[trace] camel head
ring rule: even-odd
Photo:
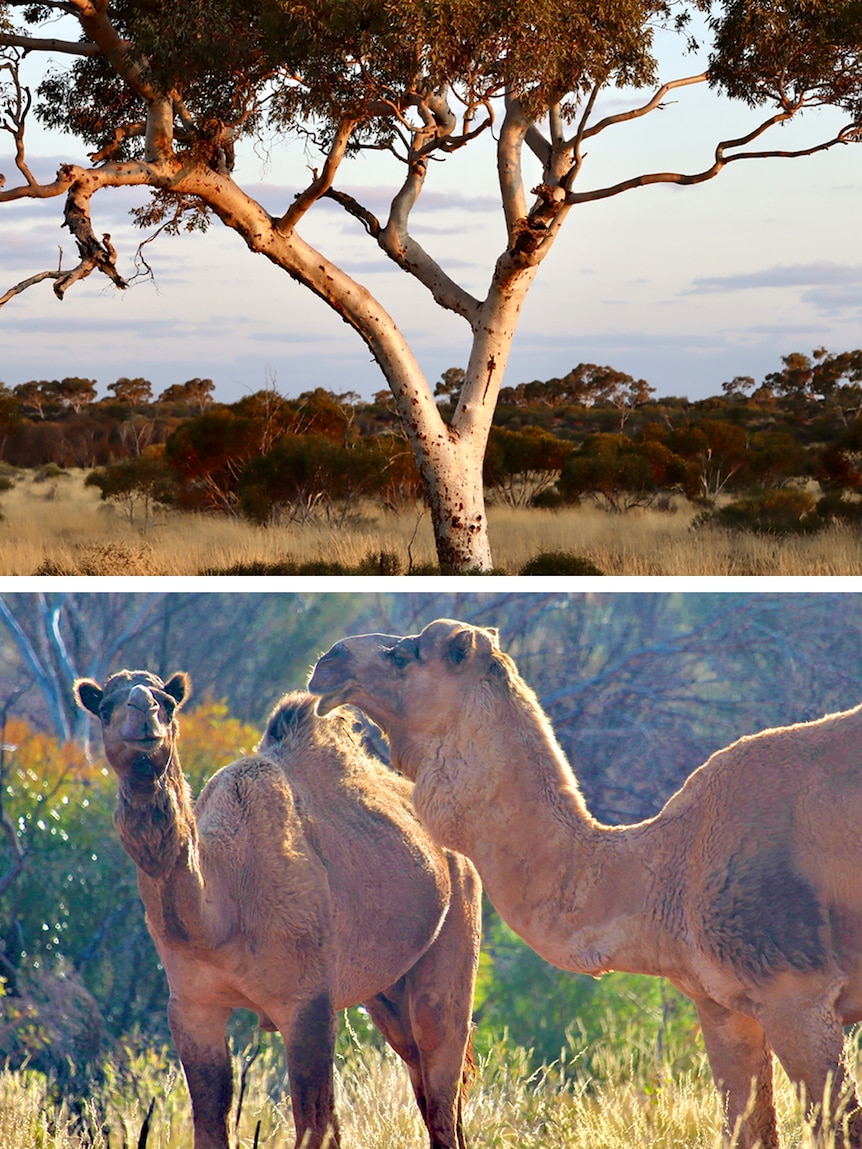
[[[169,764],[178,734],[175,713],[189,696],[191,687],[189,676],[181,672],[173,675],[165,682],[148,672],[123,670],[109,677],[103,688],[93,679],[78,679],[74,684],[75,697],[79,705],[100,720],[106,757],[121,780],[135,789],[150,789],[163,776]]]
[[[395,741],[403,730],[414,740],[446,732],[463,709],[465,698],[476,687],[497,677],[505,656],[500,653],[495,629],[478,627],[442,618],[431,623],[417,635],[403,637],[380,634],[357,635],[340,641],[318,660],[309,683],[309,690],[319,696],[318,713],[325,714],[340,704],[350,703],[362,710]]]

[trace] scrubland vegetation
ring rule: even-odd
[[[101,501],[97,488],[85,485],[88,471],[51,469],[16,472],[10,488],[0,499],[0,575],[150,575],[173,576],[300,573],[437,574],[434,540],[429,518],[420,504],[390,512],[371,500],[359,501],[350,516],[335,526],[324,519],[266,527],[237,517],[159,507],[143,527],[114,503]],[[535,574],[678,575],[850,575],[862,570],[862,533],[855,524],[835,521],[818,532],[756,532],[697,522],[702,510],[678,496],[664,508],[633,508],[621,516],[590,503],[554,509],[497,505],[489,508],[490,533],[501,573],[519,574],[534,557],[543,555]]]
[[[464,1116],[468,1143],[480,1149],[676,1149],[723,1149],[720,1105],[700,1042],[693,1034],[685,1044],[657,1050],[637,1028],[618,1029],[611,1018],[590,1046],[575,1034],[554,1063],[536,1067],[527,1050],[512,1046],[502,1036],[480,1060]],[[0,1071],[0,1143],[20,1149],[109,1149],[138,1144],[149,1112],[146,1149],[186,1149],[192,1138],[191,1112],[183,1075],[177,1061],[163,1048],[131,1053],[123,1069],[110,1061],[103,1066],[104,1081],[74,1103],[58,1099],[50,1080],[32,1070]],[[392,1051],[342,1036],[336,1082],[343,1142],[357,1149],[416,1149],[426,1137],[403,1066]],[[243,1086],[241,1111],[233,1114],[237,1149],[258,1145],[282,1148],[292,1143],[293,1132],[282,1059],[273,1039],[262,1049],[248,1047],[235,1057],[235,1081]],[[779,1066],[775,1091],[783,1146],[794,1149],[831,1149],[831,1136],[817,1144],[803,1108]],[[588,1070],[581,1066],[585,1051],[591,1055]],[[854,1058],[857,1046],[851,1042],[848,1052]]]
[[[371,403],[317,389],[288,400],[269,388],[229,405],[211,401],[212,381],[196,379],[154,398],[147,380],[121,380],[98,402],[92,380],[68,379],[0,388],[0,574],[439,574],[433,529],[409,446],[401,436],[391,400],[382,392]],[[724,385],[724,395],[694,402],[678,398],[653,399],[648,385],[609,369],[583,363],[561,379],[537,381],[501,391],[484,466],[489,531],[496,573],[651,575],[852,574],[860,569],[862,530],[862,351],[832,355],[821,349],[812,358],[794,353],[758,387],[746,377]],[[451,368],[438,386],[440,411],[452,415],[463,373]]]

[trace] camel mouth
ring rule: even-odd
[[[343,648],[337,645],[318,660],[313,670],[308,683],[308,691],[317,696],[316,713],[322,717],[348,700],[351,681]]]
[[[148,754],[152,753],[163,745],[164,740],[162,736],[153,735],[149,736],[142,736],[136,737],[132,736],[124,737],[123,742],[128,748]]]
[[[345,702],[346,698],[343,691],[332,691],[318,694],[315,709],[318,716],[325,716]]]

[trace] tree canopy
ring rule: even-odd
[[[124,0],[6,0],[0,4],[0,60],[4,129],[13,139],[18,183],[0,187],[0,202],[65,196],[64,222],[75,238],[79,261],[74,268],[41,271],[0,294],[0,306],[39,281],[50,280],[58,297],[98,269],[120,289],[128,286],[109,235],[97,236],[91,220],[91,198],[106,187],[149,187],[151,202],[136,212],[141,225],[168,231],[206,227],[213,215],[335,310],[362,338],[385,375],[411,443],[432,514],[441,564],[452,570],[491,567],[482,491],[483,455],[519,314],[530,284],[573,207],[653,184],[694,185],[712,179],[731,163],[768,157],[799,157],[860,140],[862,110],[862,38],[859,0],[538,0],[527,9],[508,0],[333,0],[300,4],[277,0],[204,0],[193,7]],[[381,253],[424,287],[435,305],[464,319],[471,343],[456,404],[445,419],[399,322],[370,291],[299,234],[305,216],[323,199],[335,201],[362,227]],[[604,186],[578,188],[590,139],[664,108],[670,93],[706,83],[751,106],[751,130],[716,143],[711,161],[698,171],[638,171]],[[493,139],[493,163],[506,235],[482,296],[469,291],[411,232],[411,216],[435,163],[481,138]],[[234,177],[237,149],[263,135],[272,143],[299,134],[320,157],[310,176],[298,172],[295,196],[268,212]],[[90,164],[63,163],[53,181],[39,182],[26,162],[25,127],[32,108],[44,125],[70,133],[90,148]],[[384,154],[393,166],[386,219],[337,184],[345,159],[369,151]],[[811,108],[839,108],[846,122],[793,149],[764,145],[764,134]],[[663,78],[655,46],[658,28],[670,29],[707,56],[707,66],[688,75]],[[32,93],[23,78],[30,58],[49,51],[61,59]],[[77,23],[77,39],[46,38],[58,9]],[[599,97],[612,92],[619,110],[605,112]]]

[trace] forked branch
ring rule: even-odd
[[[22,281],[10,288],[2,295],[0,295],[0,308],[8,302],[15,296],[25,291],[29,288],[47,279],[52,279],[56,280],[60,278],[65,274],[59,266],[57,270],[47,270],[36,274]]]
[[[862,125],[856,122],[847,125],[830,139],[804,148],[792,149],[770,149],[754,151],[738,151],[727,155],[728,148],[742,147],[759,137],[772,126],[791,119],[793,114],[785,112],[771,117],[746,136],[735,140],[722,141],[716,146],[714,163],[702,171],[694,173],[666,172],[647,173],[604,187],[585,192],[569,192],[566,199],[567,206],[606,199],[635,188],[659,184],[672,184],[680,186],[693,186],[715,178],[726,166],[737,161],[779,158],[795,159],[813,155],[830,149],[838,145],[858,142],[862,136]]]

